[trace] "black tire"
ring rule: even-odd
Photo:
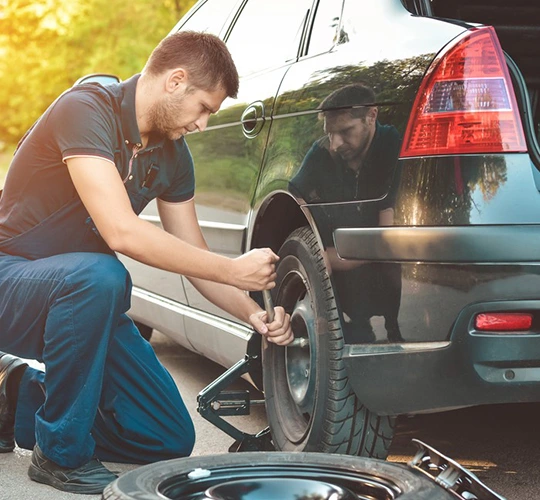
[[[334,495],[333,498],[420,500],[453,500],[453,495],[426,477],[403,466],[367,458],[314,453],[247,452],[245,453],[176,459],[144,466],[124,474],[105,488],[102,498],[108,500],[147,500],[164,498],[190,500],[209,498],[221,498],[279,500],[287,498],[329,498],[329,496],[310,494],[309,490],[295,497],[292,485],[309,488],[317,483],[339,487],[353,493],[347,496]],[[226,495],[205,496],[203,492],[213,487],[227,489]],[[283,488],[287,488],[285,496]]]
[[[142,337],[148,341],[150,341],[152,336],[153,330],[153,328],[137,321],[134,321],[135,326],[137,327]]]
[[[358,400],[349,383],[342,357],[343,345],[343,334],[330,280],[316,237],[308,226],[296,230],[289,236],[279,251],[280,260],[277,270],[277,287],[272,291],[275,304],[282,305],[290,314],[295,337],[309,337],[309,348],[287,348],[264,342],[263,348],[263,380],[268,421],[276,449],[284,451],[310,451],[356,455],[383,459],[387,457],[394,431],[395,418],[381,417],[371,412]]]

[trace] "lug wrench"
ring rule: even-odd
[[[273,321],[275,317],[273,301],[269,290],[262,290],[265,311],[267,312],[268,321],[269,323]],[[299,337],[294,339],[291,343],[288,344],[284,347],[296,347],[305,348],[309,346],[309,339],[304,337]]]

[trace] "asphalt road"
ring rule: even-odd
[[[540,404],[524,404],[475,408],[399,419],[397,434],[391,449],[389,460],[406,464],[416,449],[410,444],[413,437],[428,443],[468,468],[478,476],[490,487],[509,500],[540,500],[540,455],[539,438]],[[163,363],[168,367],[178,384],[194,419],[197,435],[197,441],[194,452],[195,456],[226,453],[233,440],[201,418],[196,411],[196,397],[199,391],[223,372],[223,368],[181,348],[158,333],[152,342]],[[47,486],[34,483],[27,478],[26,472],[30,459],[30,452],[16,448],[14,453],[0,455],[0,500],[50,500],[99,499],[99,496],[82,496],[62,493]],[[232,418],[231,423],[251,434],[267,426],[263,408],[254,408],[250,416]],[[134,467],[129,465],[107,464],[110,468],[121,472]],[[241,381],[239,387],[249,387]]]

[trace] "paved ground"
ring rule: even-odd
[[[538,422],[540,418],[540,405],[518,405],[494,406],[400,419],[396,438],[391,449],[390,461],[406,463],[415,451],[409,440],[414,437],[419,438],[460,462],[474,472],[493,489],[511,500],[538,500],[540,496],[540,454]],[[197,432],[197,442],[194,452],[195,456],[226,453],[232,440],[197,414],[195,409],[197,393],[222,372],[222,368],[177,346],[158,334],[153,342],[159,356],[175,378],[194,419]],[[49,487],[31,482],[26,475],[31,453],[16,448],[15,453],[0,455],[0,500],[51,500],[98,499],[99,496],[81,496],[61,493]],[[232,419],[235,425],[248,432],[256,432],[266,425],[264,413],[261,408],[255,408],[250,416]],[[107,464],[113,469],[121,471],[130,470],[133,466]]]

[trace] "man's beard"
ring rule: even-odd
[[[165,137],[171,140],[176,140],[181,138],[184,134],[179,130],[183,127],[173,128],[171,127],[171,123],[175,123],[179,115],[180,117],[184,109],[184,99],[183,97],[177,102],[167,101],[163,100],[155,104],[152,109],[151,107],[149,119],[152,132],[162,137]]]

